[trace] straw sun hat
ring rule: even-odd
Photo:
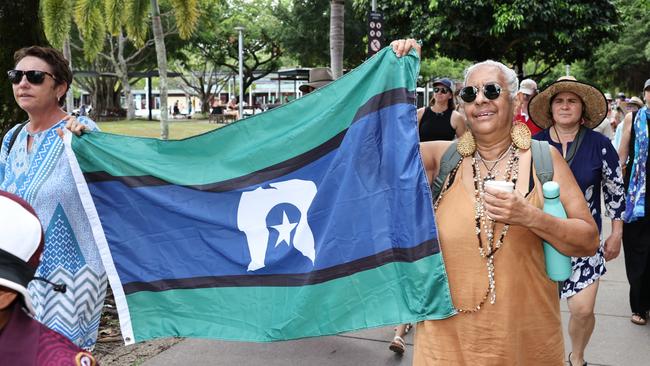
[[[605,96],[599,89],[589,84],[577,81],[574,77],[568,76],[560,78],[531,99],[528,109],[531,118],[536,125],[543,129],[549,128],[553,123],[551,112],[551,101],[554,96],[562,92],[571,92],[577,95],[582,99],[584,108],[583,115],[585,119],[584,124],[585,127],[592,129],[599,125],[604,119],[608,113],[607,102]]]
[[[644,105],[643,101],[639,98],[635,96],[633,96],[628,100],[624,102],[620,102],[619,105],[624,111],[626,109],[628,105],[635,105],[639,108],[642,108]]]

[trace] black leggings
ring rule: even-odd
[[[629,299],[632,312],[642,314],[650,309],[650,220],[647,215],[643,220],[636,221],[631,223],[625,223],[623,230],[623,241],[626,272],[630,288]]]

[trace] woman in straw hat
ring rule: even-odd
[[[570,255],[593,255],[598,247],[598,231],[581,192],[566,163],[555,149],[550,150],[556,180],[562,187],[560,198],[570,219],[562,220],[543,212],[541,187],[536,174],[531,173],[530,131],[522,124],[513,125],[514,100],[518,87],[516,72],[501,63],[489,60],[470,66],[465,73],[464,85],[460,93],[470,130],[460,138],[456,147],[462,158],[448,176],[438,199],[434,204],[438,233],[438,240],[448,276],[451,298],[458,314],[444,320],[428,320],[418,323],[415,334],[414,365],[561,365],[565,359],[557,285],[545,273],[542,239],[556,245],[559,250]],[[423,163],[429,180],[437,176],[443,155],[452,143],[446,140],[420,143]],[[399,40],[391,44],[398,56],[404,55],[412,48],[420,49],[415,40]],[[489,187],[485,178],[513,183],[515,190],[508,192]]]
[[[620,251],[622,235],[622,216],[624,212],[624,195],[622,174],[616,151],[608,138],[591,130],[603,121],[608,111],[606,99],[602,92],[595,87],[578,81],[571,77],[562,77],[532,99],[529,108],[532,119],[543,131],[536,135],[535,139],[547,141],[561,152],[571,169],[585,197],[592,215],[600,231],[601,227],[601,186],[604,194],[606,215],[612,219],[612,233],[601,245],[596,255],[584,257],[572,257],[573,270],[570,278],[563,283],[560,296],[567,299],[570,312],[569,328],[572,350],[569,356],[569,363],[573,365],[583,365],[585,348],[594,329],[595,321],[593,310],[600,277],[605,273],[605,262],[616,258]]]

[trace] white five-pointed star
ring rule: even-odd
[[[278,237],[274,247],[276,247],[284,241],[288,246],[290,245],[291,235],[292,231],[298,223],[290,223],[285,211],[283,211],[283,222],[279,225],[272,225],[271,227],[277,231],[278,231]]]

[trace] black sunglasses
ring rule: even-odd
[[[450,91],[446,88],[442,87],[434,87],[433,90],[434,93],[439,93],[446,94]]]
[[[52,79],[57,80],[51,73],[45,71],[33,70],[29,70],[25,71],[21,70],[8,70],[7,73],[9,81],[14,84],[19,84],[23,78],[23,75],[25,75],[29,83],[36,85],[43,83],[46,75],[49,75]]]
[[[501,90],[501,86],[495,83],[488,83],[490,84],[485,84],[482,88],[483,93],[486,98],[490,100],[495,100],[500,96]],[[462,100],[468,103],[472,102],[477,98],[479,90],[476,86],[468,86],[461,89],[460,94],[459,94]]]

